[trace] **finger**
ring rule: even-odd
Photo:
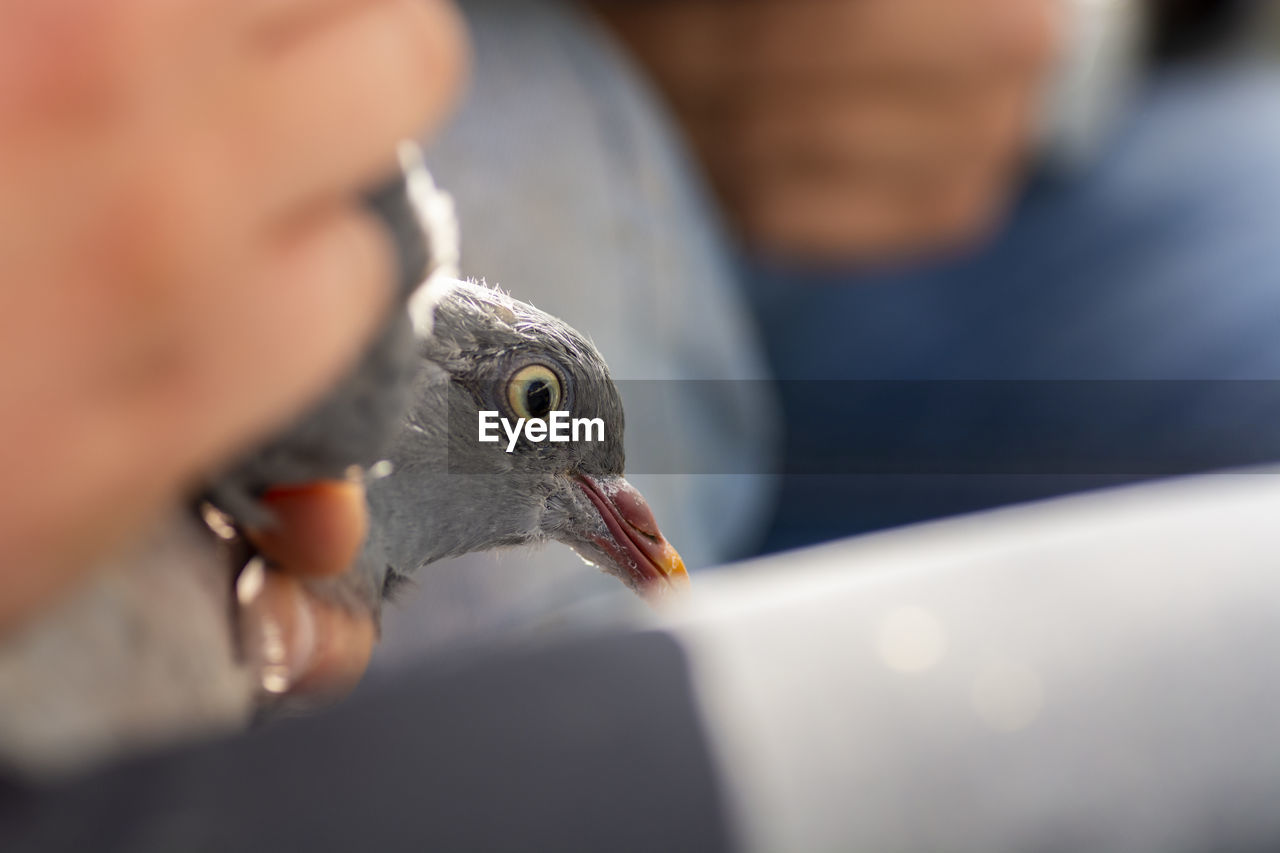
[[[308,596],[310,606],[314,614],[317,636],[317,645],[310,666],[290,688],[292,694],[312,694],[333,698],[344,695],[357,685],[367,668],[377,639],[377,630],[372,618],[366,614],[358,615],[343,607]]]
[[[277,694],[298,690],[309,692],[341,692],[354,686],[368,665],[377,632],[371,617],[352,613],[341,606],[321,601],[309,594],[297,578],[251,565],[242,578],[237,591],[241,607],[242,646],[259,670],[265,692]],[[255,568],[258,573],[256,577],[247,574]]]
[[[351,567],[367,533],[367,515],[363,484],[347,481],[321,481],[315,483],[273,489],[264,496],[263,501],[276,519],[276,524],[267,530],[249,531],[249,538],[274,567],[285,573],[315,576],[339,575]]]
[[[345,4],[319,24],[284,42],[268,41],[248,68],[258,82],[249,98],[237,98],[226,137],[230,158],[246,187],[270,196],[265,210],[279,212],[306,201],[352,193],[380,180],[394,165],[395,143],[433,129],[452,105],[464,68],[462,26],[447,4],[405,0]]]

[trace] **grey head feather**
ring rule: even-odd
[[[436,301],[433,334],[418,341],[419,359],[407,417],[388,455],[393,473],[369,485],[369,496],[374,525],[360,568],[372,574],[371,587],[379,590],[433,561],[478,550],[537,542],[552,536],[568,475],[574,472],[621,477],[625,461],[623,442],[624,419],[620,397],[597,350],[570,326],[492,287],[458,281]],[[604,442],[521,444],[514,453],[506,453],[504,443],[482,445],[478,440],[478,412],[484,408],[515,419],[505,398],[506,384],[513,372],[534,362],[552,368],[564,387],[564,407],[577,417],[600,417],[605,423]]]

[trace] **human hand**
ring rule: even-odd
[[[596,0],[596,5],[664,89],[730,215],[751,245],[785,255],[831,260],[871,261],[963,245],[977,239],[997,220],[1015,184],[1034,135],[1039,99],[1056,47],[1052,0],[662,0],[640,4]]]
[[[358,200],[361,191],[393,170],[395,143],[439,122],[456,95],[465,51],[459,19],[445,0],[234,0],[118,0],[19,0],[0,6],[0,322],[0,467],[0,540],[6,594],[0,597],[0,631],[40,607],[102,553],[137,531],[218,463],[291,417],[336,377],[373,331],[388,300],[393,258],[388,236]]]
[[[330,695],[344,692],[358,683],[370,659],[377,631],[371,614],[358,614],[334,602],[312,594],[305,583],[308,578],[332,577],[348,570],[356,558],[367,531],[367,507],[362,484],[347,481],[325,481],[270,491],[262,500],[277,522],[270,530],[247,532],[251,542],[272,567],[254,578],[242,578],[237,588],[241,610],[241,643],[260,672],[261,683],[268,693],[317,694]]]

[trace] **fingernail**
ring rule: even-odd
[[[236,595],[237,601],[242,608],[248,608],[256,601],[261,594],[265,584],[265,562],[261,556],[255,556],[243,567],[236,581]]]
[[[287,691],[293,680],[289,670],[283,629],[279,622],[269,616],[264,616],[261,623],[260,646],[261,661],[260,680],[262,688],[268,693],[281,694]]]
[[[316,653],[317,637],[315,616],[296,582],[268,572],[262,557],[255,557],[247,563],[236,584],[236,597],[242,613],[242,646],[250,655],[249,665],[256,668],[260,685],[265,692],[271,694],[285,693],[309,672]]]
[[[264,611],[261,636],[262,664],[260,679],[263,688],[267,693],[278,694],[286,692],[306,674],[310,668],[316,649],[316,632],[314,615],[302,595],[290,595],[291,603],[289,624],[278,618],[276,613],[270,610]]]
[[[207,502],[201,502],[200,510],[202,518],[208,528],[220,539],[224,541],[231,541],[237,538],[234,522],[231,517]]]

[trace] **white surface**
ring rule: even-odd
[[[687,607],[669,619],[688,647],[731,801],[755,851],[935,850],[1205,850],[1229,837],[1280,831],[1273,804],[1280,796],[1280,473],[1231,474],[1111,491],[924,525],[769,559],[699,581]]]

